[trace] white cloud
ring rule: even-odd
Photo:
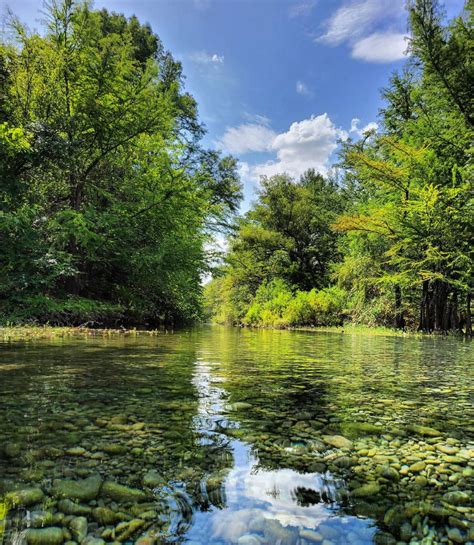
[[[359,127],[360,121],[361,120],[357,118],[353,118],[351,122],[350,134],[351,133],[355,133],[361,137],[368,132],[373,130],[377,131],[379,125],[375,122],[369,122],[368,124],[361,128]]]
[[[376,33],[372,34],[367,37],[362,39],[354,44],[352,50],[352,57],[358,59],[370,62],[382,63],[396,61],[404,58],[407,47],[406,37],[403,33],[388,32],[384,33]]]
[[[273,153],[275,158],[262,163],[252,164],[242,160],[239,164],[239,174],[244,185],[249,188],[259,181],[261,176],[272,176],[276,174],[287,173],[296,178],[311,168],[323,174],[327,173],[330,167],[330,157],[338,145],[338,140],[346,140],[349,134],[347,130],[337,127],[326,113],[297,122],[292,123],[288,130],[278,134],[266,126],[254,123],[244,124],[227,129],[222,137],[216,144],[218,148],[234,154],[244,154],[250,152],[260,152]],[[353,119],[350,130],[359,134],[366,130],[377,127],[376,123],[370,123],[363,128],[359,130],[359,119]]]
[[[326,32],[318,39],[331,45],[338,45],[344,42],[364,35],[381,21],[399,16],[403,13],[404,5],[404,0],[355,0],[345,3],[338,9],[326,23]]]
[[[351,57],[368,62],[390,62],[401,59],[406,48],[404,40],[404,35],[400,30],[400,25],[405,24],[404,0],[351,0],[345,2],[326,22],[326,30],[317,40],[333,47],[347,42],[351,48]],[[394,25],[399,29],[398,31],[393,30]]]
[[[224,62],[224,56],[216,54],[210,54],[203,51],[192,53],[189,57],[192,61],[199,64],[218,65],[222,65]]]
[[[347,132],[336,127],[326,113],[298,122],[293,122],[288,131],[277,135],[272,144],[272,150],[276,152],[277,159],[257,165],[252,168],[253,175],[257,177],[264,175],[269,176],[285,172],[293,176],[297,177],[304,173],[307,169],[312,168],[322,173],[328,172],[330,154],[337,148],[337,140],[347,138]]]
[[[310,15],[312,11],[316,4],[316,0],[307,0],[290,6],[289,11],[289,15],[291,18],[302,17]]]
[[[270,123],[270,119],[267,117],[263,115],[257,114],[253,114],[246,112],[243,113],[243,118],[247,121],[261,125],[263,125],[268,126]]]
[[[296,92],[301,95],[310,96],[312,95],[312,93],[306,84],[300,80],[299,79],[296,83]]]
[[[271,150],[272,144],[277,134],[265,125],[254,123],[242,124],[237,127],[231,127],[227,129],[221,139],[217,144],[219,148],[235,154],[242,154],[254,151],[267,151]]]

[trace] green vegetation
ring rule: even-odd
[[[48,322],[54,324],[150,324],[186,322],[200,316],[201,277],[209,269],[209,258],[205,249],[214,229],[226,227],[241,198],[235,160],[204,149],[199,143],[204,131],[198,121],[196,101],[184,91],[181,68],[147,25],[141,25],[136,18],[91,9],[90,4],[66,0],[49,3],[44,32],[31,34],[16,18],[10,22],[11,41],[0,44],[0,319],[1,323]]]
[[[156,330],[118,329],[105,329],[81,327],[68,327],[60,326],[56,327],[44,325],[45,326],[18,326],[0,327],[0,340],[11,341],[24,341],[42,339],[47,339],[51,340],[72,337],[108,337],[120,335],[121,336],[155,336],[159,334],[161,330]]]
[[[436,0],[414,0],[409,3],[411,33],[409,61],[401,73],[394,74],[383,94],[386,104],[380,115],[380,131],[367,133],[359,141],[342,141],[339,168],[325,177],[309,169],[298,181],[284,173],[262,180],[258,200],[244,217],[233,220],[242,193],[234,159],[203,148],[200,143],[204,130],[198,119],[196,100],[184,91],[182,69],[148,25],[71,0],[50,3],[42,34],[31,33],[14,17],[10,23],[9,41],[0,44],[0,323],[105,326],[179,324],[202,318],[202,277],[212,271],[215,256],[208,248],[214,231],[229,232],[229,251],[205,290],[206,317],[218,322],[264,327],[337,326],[347,322],[376,326],[471,333],[473,128],[472,2],[468,1],[463,14],[447,24]]]
[[[444,23],[441,10],[435,0],[417,0],[409,3],[411,36],[410,45],[411,57],[402,73],[394,74],[388,87],[382,92],[387,105],[381,112],[381,132],[368,132],[358,141],[347,140],[342,144],[340,176],[333,180],[309,171],[297,181],[281,174],[264,180],[258,200],[239,224],[229,240],[229,251],[225,262],[206,289],[207,314],[213,321],[256,326],[334,325],[347,320],[362,324],[415,329],[427,332],[457,330],[471,335],[473,181],[472,150],[474,118],[472,52],[472,2],[467,2],[463,14],[449,23]]]

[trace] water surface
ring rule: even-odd
[[[145,336],[90,337],[0,344],[0,539],[9,544],[58,545],[64,542],[97,545],[112,542],[148,544],[183,543],[190,545],[302,545],[474,543],[474,382],[472,345],[450,338],[379,337],[336,333],[240,330],[214,327],[153,337]]]

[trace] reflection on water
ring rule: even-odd
[[[205,444],[217,446],[227,444],[231,449],[233,456],[233,467],[219,487],[217,494],[210,503],[216,507],[209,512],[197,514],[186,535],[187,540],[198,543],[237,543],[260,544],[266,535],[268,542],[295,543],[300,537],[300,532],[310,538],[310,542],[323,541],[321,533],[312,531],[322,526],[333,537],[338,537],[346,544],[349,528],[352,535],[371,543],[374,532],[372,522],[354,517],[344,517],[343,527],[339,529],[341,521],[331,520],[345,497],[343,481],[337,480],[329,473],[300,473],[291,469],[267,470],[258,467],[258,459],[251,451],[251,447],[241,440],[227,440],[226,428],[234,428],[235,423],[224,418],[226,391],[212,383],[225,383],[225,379],[212,376],[212,369],[217,365],[198,360],[193,379],[199,397],[198,414],[194,424],[199,434],[208,438]]]
[[[150,338],[74,339],[0,345],[0,542],[34,545],[137,543],[141,545],[184,543],[191,545],[303,545],[463,543],[474,543],[474,432],[472,350],[470,344],[454,339],[361,337],[349,335],[209,328]]]

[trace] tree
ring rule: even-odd
[[[12,251],[4,269],[9,272],[1,281],[0,290],[8,308],[33,297],[64,300],[76,297],[109,302],[134,317],[146,317],[155,321],[196,318],[200,304],[200,277],[208,266],[204,245],[213,224],[230,221],[241,195],[235,160],[201,148],[199,141],[204,131],[198,120],[196,100],[184,91],[181,65],[174,59],[148,25],[141,25],[136,18],[91,9],[89,3],[71,0],[53,1],[47,6],[47,27],[44,36],[29,33],[16,19],[11,20],[15,41],[1,46],[0,82],[6,94],[0,109],[8,123],[6,131],[19,131],[24,142],[0,168],[11,183],[1,185],[1,201],[10,218],[6,245],[11,249],[17,233],[13,216],[24,219],[25,239],[35,241],[20,280]]]
[[[472,238],[469,227],[472,223],[472,169],[470,158],[473,133],[470,79],[472,75],[469,58],[472,47],[472,36],[464,17],[459,17],[448,27],[442,27],[439,7],[435,1],[419,0],[410,5],[412,63],[402,76],[394,75],[389,88],[383,91],[389,105],[381,112],[385,133],[358,143],[349,142],[343,149],[343,161],[351,178],[369,191],[368,201],[353,206],[354,213],[340,218],[336,227],[345,232],[370,234],[383,240],[384,249],[377,272],[379,284],[393,284],[400,308],[402,288],[409,299],[418,299],[419,313],[418,328],[426,331],[464,328],[470,335],[470,299],[472,276]]]
[[[271,299],[275,293],[287,293],[297,290],[321,289],[329,285],[331,264],[338,259],[337,233],[330,228],[344,205],[344,199],[335,183],[310,170],[296,182],[286,174],[261,179],[261,189],[258,200],[249,212],[238,222],[236,232],[230,236],[229,243],[230,248],[222,272],[226,279],[218,281],[206,291],[214,303],[210,306],[219,307],[215,313],[237,322],[243,319],[253,301],[258,299],[263,292]]]

